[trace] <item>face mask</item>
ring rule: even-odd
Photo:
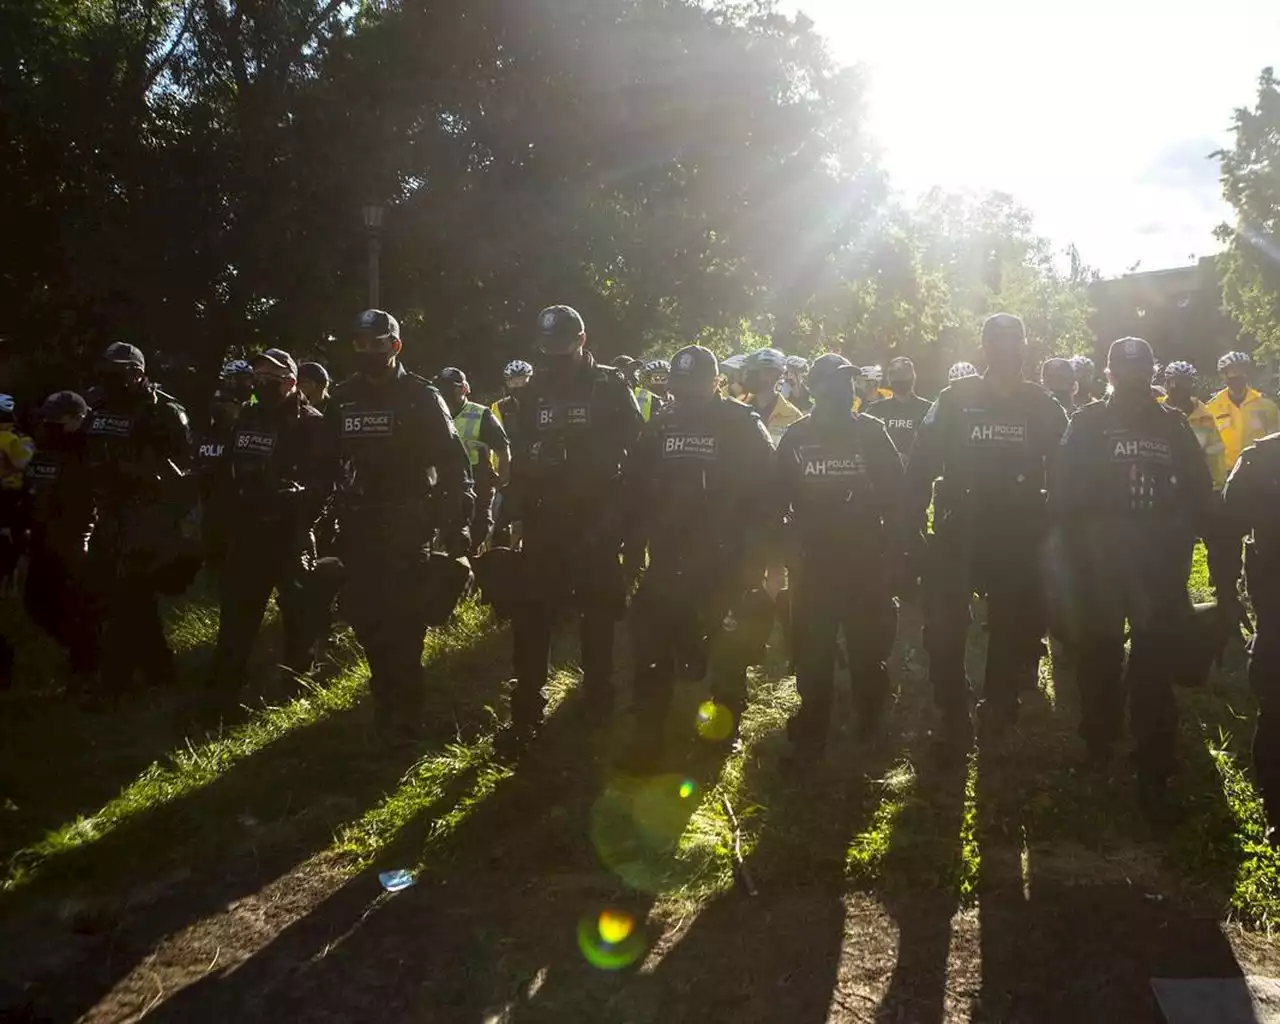
[[[1248,386],[1247,380],[1243,378],[1227,378],[1226,385],[1230,394],[1238,398],[1244,395]]]
[[[909,381],[890,381],[888,386],[895,396],[910,394],[913,389],[913,384]]]
[[[268,380],[256,381],[253,387],[253,393],[259,404],[269,408],[279,404],[286,396],[286,386],[283,382],[272,379]]]
[[[373,351],[355,352],[355,359],[357,371],[365,377],[378,377],[386,372],[391,363],[392,356],[390,352]]]

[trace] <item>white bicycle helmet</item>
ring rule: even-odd
[[[524,386],[528,383],[534,371],[532,365],[525,360],[518,359],[510,361],[504,368],[503,377],[508,387],[515,388]]]
[[[766,347],[757,350],[747,355],[744,366],[745,370],[749,372],[758,371],[773,371],[779,374],[785,373],[787,366],[787,358],[782,352],[776,349]]]
[[[810,366],[809,361],[801,356],[794,355],[786,357],[786,367],[789,374],[796,377],[802,378],[808,373]]]
[[[670,362],[660,359],[654,359],[645,362],[639,374],[639,380],[642,386],[651,391],[664,391],[668,383],[670,372]]]
[[[1167,380],[1174,379],[1196,380],[1197,371],[1194,365],[1189,362],[1180,360],[1170,362],[1164,367],[1162,377]]]
[[[220,376],[222,380],[233,380],[237,378],[247,378],[253,376],[253,369],[248,361],[241,359],[233,359],[224,364],[221,370]]]
[[[969,377],[978,376],[978,370],[973,364],[966,361],[959,361],[952,365],[948,371],[948,382],[952,383],[958,380]]]
[[[1241,351],[1232,351],[1223,355],[1218,361],[1217,365],[1217,369],[1220,373],[1232,366],[1252,367],[1252,360],[1249,354]]]
[[[882,383],[884,378],[883,368],[878,365],[862,366],[857,373],[860,379],[876,383],[878,385]]]
[[[1075,355],[1070,357],[1070,361],[1075,371],[1076,375],[1077,381],[1092,380],[1096,374],[1096,368],[1094,362],[1090,357],[1081,355]]]

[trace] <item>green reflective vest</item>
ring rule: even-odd
[[[654,409],[655,397],[653,393],[642,387],[636,387],[634,391],[638,406],[644,421],[648,422],[652,415]]]
[[[496,460],[486,444],[480,440],[480,433],[486,407],[468,400],[454,419],[455,427],[467,451],[471,466],[475,469],[487,455],[492,468]]]

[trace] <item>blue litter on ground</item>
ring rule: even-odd
[[[378,877],[383,888],[388,892],[395,893],[415,885],[417,880],[412,873],[406,870],[401,869],[390,871],[381,872]]]

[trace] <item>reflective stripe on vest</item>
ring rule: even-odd
[[[492,464],[493,458],[487,446],[480,439],[481,426],[486,408],[480,404],[467,401],[455,418],[455,426],[468,454],[472,467],[478,466],[482,458],[488,453]]]
[[[505,427],[505,423],[502,415],[500,401],[494,401],[490,407],[490,410],[499,423]]]

